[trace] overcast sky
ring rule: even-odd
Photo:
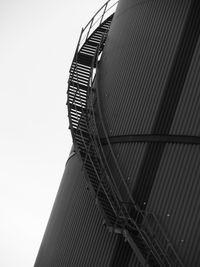
[[[0,159],[1,163],[0,172],[0,267],[26,267],[33,266],[63,173],[65,164],[72,144],[71,137],[68,127],[67,107],[65,106],[66,100],[68,73],[81,29],[105,2],[104,0],[4,0],[0,0],[0,139]]]

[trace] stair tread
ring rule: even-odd
[[[86,92],[87,92],[88,88],[88,86],[87,85],[79,84],[78,84],[76,80],[76,82],[71,80],[69,80],[68,84],[69,82],[69,89],[72,88],[78,88],[78,87],[82,90]]]
[[[78,53],[77,57],[77,61],[78,63],[82,63],[82,64],[87,66],[91,66],[93,61],[93,56],[84,54],[85,53]]]

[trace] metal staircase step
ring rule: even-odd
[[[109,30],[111,23],[106,23],[108,24],[102,24],[100,27],[100,29],[102,29],[106,32]]]
[[[90,72],[88,71],[86,71],[81,68],[76,68],[72,67],[70,71],[70,78],[78,74],[81,74],[87,77],[91,76],[90,75]]]
[[[87,98],[88,93],[87,86],[85,87],[84,85],[83,87],[78,85],[78,87],[76,87],[77,84],[76,83],[73,85],[69,85],[68,94],[71,94],[78,95],[78,94],[82,96]]]
[[[73,125],[73,130],[80,130],[81,132],[82,133],[78,136],[82,137],[80,136],[84,135],[84,133],[87,133],[87,129],[83,129],[85,128],[79,126],[78,124],[72,123],[73,124],[72,127]],[[76,141],[76,137],[75,135],[75,139]],[[84,142],[82,141],[81,141],[82,143]]]
[[[81,87],[79,86],[84,86],[88,88],[89,84],[89,81],[83,80],[79,80],[78,77],[73,77],[75,78],[71,78],[71,82],[75,83],[73,84],[77,83],[78,84],[77,89]]]
[[[76,69],[80,69],[86,72],[90,73],[91,71],[91,66],[86,66],[77,62],[76,59],[76,58],[75,56],[70,69],[71,72],[71,69],[75,68]]]
[[[104,34],[100,31],[95,31],[91,36],[89,39],[90,40],[92,38],[98,38],[100,41],[103,35],[104,37]]]
[[[70,73],[70,77],[73,77],[75,75],[79,74],[79,73],[89,78],[90,76],[90,71],[89,70],[85,70],[82,68],[77,68],[73,66],[74,67],[71,67]]]
[[[90,41],[94,43],[96,43],[96,44],[98,48],[99,43],[100,45],[101,39],[99,38],[91,37]]]
[[[88,56],[94,57],[95,56],[95,52],[88,49],[83,48],[82,50],[81,48],[81,53],[82,53]]]
[[[88,76],[87,76],[83,73],[80,72],[76,73],[78,72],[74,73],[73,75],[70,75],[70,79],[75,81],[79,83],[83,83],[88,84]]]
[[[86,45],[90,45],[88,46],[94,47],[95,51],[96,50],[98,46],[97,43],[93,42],[89,39],[88,39],[85,44]]]
[[[86,102],[87,99],[86,96],[81,94],[81,92],[77,92],[77,94],[73,93],[75,92],[70,92],[69,96],[69,100],[72,101],[77,101],[83,104],[87,104],[87,100]]]
[[[98,193],[98,202],[101,209],[103,209],[104,213],[105,213],[107,218],[111,225],[115,225],[114,224],[116,220],[116,217],[108,200],[106,202],[105,200],[106,196],[102,196],[101,194],[101,197]]]
[[[81,92],[78,92],[76,95],[74,92],[70,92],[69,95],[69,103],[73,104],[74,103],[77,101],[81,103],[87,103],[86,98],[86,96],[81,94]]]
[[[86,66],[82,64],[78,64],[76,61],[76,60],[75,58],[72,64],[70,69],[70,73],[72,73],[74,71],[80,71],[78,70],[82,71],[81,70],[89,74],[90,74],[91,70],[91,67],[90,66]]]
[[[89,53],[91,53],[89,54],[95,55],[97,47],[95,46],[90,46],[92,45],[85,43],[87,44],[84,44],[80,50],[80,52],[86,53],[84,52]]]
[[[86,146],[88,147],[89,145],[89,141],[85,140],[84,141],[79,139],[76,139],[76,143],[81,146],[82,146],[86,149],[85,145]],[[84,143],[84,147],[83,145]]]
[[[89,41],[90,41],[97,44],[97,48],[100,43],[102,39],[102,35],[92,34],[94,35],[91,35],[90,39],[89,37]]]
[[[85,166],[85,167],[87,170],[89,175],[94,176],[95,180],[99,182],[97,178],[96,177],[97,172],[99,176],[100,174],[100,170],[98,168],[94,167],[95,163],[93,166],[92,162],[90,165]]]
[[[84,136],[84,137],[89,138],[89,134],[84,132],[82,132],[78,129],[74,129],[74,131],[75,135]]]
[[[73,104],[80,107],[81,108],[86,108],[87,103],[88,102],[84,101],[84,99],[79,98],[75,97],[77,98],[71,97],[69,97],[69,103],[72,104]]]
[[[79,149],[80,149],[85,152],[86,148],[87,150],[88,145],[89,144],[81,142],[79,143],[80,142],[76,140],[76,144],[79,145]]]
[[[69,86],[68,92],[69,90],[69,89],[73,89],[78,88],[78,89],[84,91],[82,92],[87,92],[88,88],[88,86],[87,85],[79,84],[78,85],[77,81],[71,81],[71,80],[68,82]]]
[[[71,118],[75,119],[75,121],[76,119],[78,123],[79,120],[83,120],[86,121],[86,118],[84,117],[84,113],[81,113],[81,111],[79,111],[76,109],[72,109],[71,112]],[[72,104],[70,104],[70,106],[75,106]]]
[[[76,135],[76,141],[80,142],[84,142],[90,144],[90,140],[89,136],[85,136],[85,134],[80,135],[82,136],[78,135],[78,132]]]
[[[83,134],[83,133],[87,133],[88,130],[86,126],[82,125],[81,126],[79,122],[78,124],[74,124],[74,125],[76,128],[77,129],[81,131],[81,135],[80,136],[84,135]],[[82,140],[82,142],[83,142],[83,141]]]
[[[95,184],[99,184],[99,179],[97,177],[98,172],[95,168],[92,163],[89,165],[87,165],[86,170],[87,168],[87,173],[90,179],[92,179]]]
[[[98,32],[102,32],[100,33],[105,34],[107,30],[107,28],[105,27],[99,26],[97,30],[95,31]]]
[[[101,29],[103,28],[97,28],[99,29],[95,32],[94,36],[101,37],[101,39],[104,35],[105,37],[105,30]]]
[[[77,63],[79,63],[87,66],[91,66],[93,61],[93,57],[82,53],[79,53],[77,57]]]
[[[80,132],[81,133],[77,133],[75,137],[76,140],[78,140],[78,138],[76,138],[77,136],[81,136],[79,137],[83,136],[86,132],[87,134],[88,129],[82,125],[79,124],[79,123],[72,121],[72,125],[74,130],[79,130]],[[81,142],[83,142],[82,140]]]
[[[78,88],[74,89],[76,88],[72,87],[70,89],[69,87],[68,95],[71,97],[80,97],[84,99],[87,99],[87,91],[83,91],[82,89]]]
[[[91,166],[91,164],[93,163],[94,165],[95,163],[95,166],[99,171],[100,169],[99,163],[100,165],[98,158],[97,157],[93,157],[90,153],[90,159],[88,159],[85,163],[86,166]],[[92,161],[92,163],[91,163],[91,159]]]
[[[84,45],[83,45],[81,49],[83,48],[88,49],[92,51],[96,52],[96,48],[97,48],[96,44],[92,43],[88,41],[86,41]]]
[[[69,103],[70,108],[74,110],[74,111],[76,115],[76,111],[78,111],[84,113],[88,113],[88,110],[86,108],[82,108],[73,104]]]
[[[84,64],[78,63],[76,59],[77,57],[78,56],[74,57],[74,59],[71,66],[70,71],[71,73],[73,68],[74,68],[78,70],[79,70],[79,69],[89,73],[91,72],[91,66],[85,66]]]
[[[77,89],[79,85],[79,84],[84,83],[87,85],[88,85],[88,83],[89,75],[86,73],[84,73],[80,71],[81,72],[75,72],[72,74],[70,74],[70,80],[75,83],[77,83]]]

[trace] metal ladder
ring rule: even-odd
[[[120,170],[108,138],[107,133],[102,120],[101,113],[98,103],[98,97],[93,84],[95,77],[95,73],[98,60],[103,50],[113,17],[113,10],[116,6],[117,2],[109,0],[95,15],[81,32],[74,58],[70,70],[70,74],[68,84],[68,99],[67,101],[70,127],[75,148],[78,152],[83,164],[83,169],[86,177],[91,185],[91,188],[98,204],[102,215],[108,228],[115,232],[119,232],[124,235],[134,250],[143,266],[171,266],[178,267],[183,265],[173,249],[173,263],[166,248],[162,249],[162,244],[156,240],[152,225],[148,222],[149,216],[140,210],[135,204],[131,194]],[[103,132],[105,136],[111,156],[116,166],[117,173],[114,177],[100,140],[99,131]],[[98,121],[96,118],[96,105],[98,108]],[[157,229],[161,227],[155,219]],[[155,215],[151,215],[151,223],[154,216]],[[96,29],[92,30],[95,25]],[[126,196],[124,198],[124,191]]]

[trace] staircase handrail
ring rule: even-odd
[[[106,164],[106,168],[109,173],[107,176],[109,184],[116,201],[118,202],[119,206],[121,205],[120,196],[119,192],[116,191],[116,187],[113,187],[113,184],[115,184],[115,180],[112,174],[112,172],[108,163],[107,160],[106,156],[101,144],[101,140],[98,132],[98,128],[96,122],[95,116],[95,112],[93,102],[89,103],[88,103],[90,108],[91,108],[93,116],[93,120],[95,128],[95,134],[97,138],[98,142],[98,144],[96,143],[95,146],[98,151],[98,155],[102,165],[105,167]],[[92,64],[90,78],[90,83],[89,81],[90,86],[88,86],[88,95],[87,99],[90,100],[90,93],[92,92],[93,88],[93,83],[95,79],[94,72],[95,66],[97,66],[98,56],[99,56],[101,52],[101,48],[104,41],[106,37],[107,33],[108,32],[105,32],[101,39],[101,41],[99,44],[95,54],[94,57]],[[97,141],[96,140],[92,140],[95,142]],[[114,211],[115,213],[116,215],[116,211]]]
[[[101,44],[100,43],[97,49],[93,59],[92,64],[90,75],[90,80],[88,84],[87,96],[87,100],[91,99],[90,98],[90,95],[92,91],[92,87],[93,79],[92,80],[93,75],[94,67],[96,63],[95,58],[99,56],[98,55],[100,47]],[[87,103],[89,104],[89,108],[91,108],[92,113],[93,117],[93,121],[96,123],[95,118],[95,112],[93,107],[93,103]],[[98,146],[94,138],[92,138],[91,132],[88,126],[88,132],[92,141],[95,143],[95,149],[99,150],[98,149]],[[98,157],[102,165],[104,166],[107,162],[102,159],[101,154],[96,151],[98,153]],[[104,192],[107,196],[108,200],[110,203],[113,209],[113,212],[116,214],[115,208],[112,205],[112,203],[109,198],[105,189]],[[98,139],[99,141],[100,139],[98,133],[98,131],[95,132],[95,133]],[[111,171],[109,166],[107,164],[108,170],[109,168],[109,172],[111,175]],[[116,201],[118,202],[118,198],[114,195]],[[113,188],[111,187],[112,192],[113,192]],[[108,179],[110,178],[108,174]],[[105,157],[105,154],[102,155]],[[95,129],[96,127],[96,125],[95,124]],[[101,182],[100,178],[99,181]],[[110,183],[109,184],[110,186]]]
[[[110,14],[113,13],[116,8],[117,3],[118,5],[119,0],[108,0],[94,15],[91,19],[86,25],[86,26],[82,28],[78,43],[76,48],[76,52],[79,51],[83,43],[85,43],[85,40],[90,36],[91,32],[95,25],[99,26],[103,20],[104,20],[109,17]],[[103,11],[101,15],[97,18],[97,17],[101,12],[102,11]],[[99,21],[99,24],[97,25],[97,24]]]

